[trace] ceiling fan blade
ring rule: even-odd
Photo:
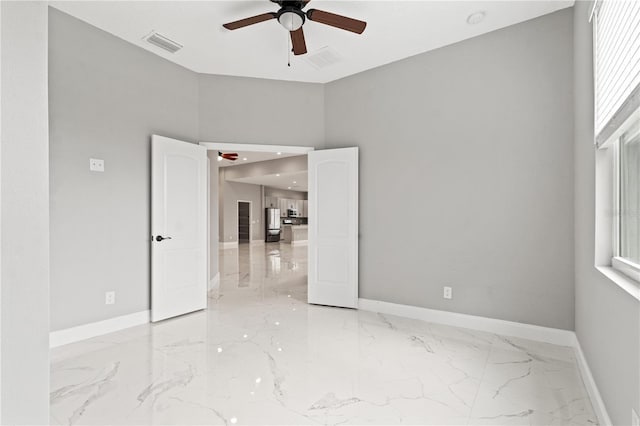
[[[315,9],[311,9],[306,12],[307,18],[312,21],[317,22],[359,34],[362,34],[365,29],[367,24],[366,22],[354,19],[324,11]]]
[[[294,55],[299,55],[306,54],[307,52],[306,44],[303,29],[301,26],[298,30],[290,32],[293,49]]]
[[[238,154],[236,153],[223,153],[219,152],[219,156],[224,159],[226,159],[232,161],[236,161],[238,156]]]
[[[268,20],[275,19],[276,14],[271,12],[251,17],[228,23],[222,25],[227,29],[233,30],[245,27],[251,25],[266,21]]]

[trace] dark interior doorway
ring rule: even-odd
[[[250,243],[250,216],[251,204],[250,202],[238,201],[238,243]]]

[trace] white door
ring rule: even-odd
[[[206,148],[201,146],[160,136],[152,135],[152,176],[151,241],[152,279],[151,318],[153,322],[207,308],[207,159]]]
[[[309,199],[308,204],[309,257],[308,302],[314,304],[353,308],[357,308],[358,302],[358,148],[313,151],[308,154]]]

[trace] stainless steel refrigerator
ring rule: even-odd
[[[266,208],[265,211],[265,242],[276,242],[280,241],[281,226],[280,221],[280,209],[270,208]]]

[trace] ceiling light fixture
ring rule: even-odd
[[[277,18],[279,23],[288,31],[295,31],[302,27],[304,23],[305,19],[305,15],[300,9],[285,7],[278,12]]]
[[[218,160],[219,162],[223,160],[224,159],[220,156],[219,155]]]
[[[475,25],[478,24],[484,20],[486,16],[486,12],[484,11],[478,11],[469,15],[467,19],[467,23],[471,25]]]
[[[298,182],[294,181],[293,180],[293,184],[296,184]]]
[[[247,157],[245,157],[244,156],[243,161],[247,161]]]
[[[289,186],[288,188],[289,190],[293,188]]]
[[[277,152],[277,155],[281,155],[282,153],[281,152]]]
[[[279,172],[278,174],[276,174],[277,177],[281,177],[280,176]]]

